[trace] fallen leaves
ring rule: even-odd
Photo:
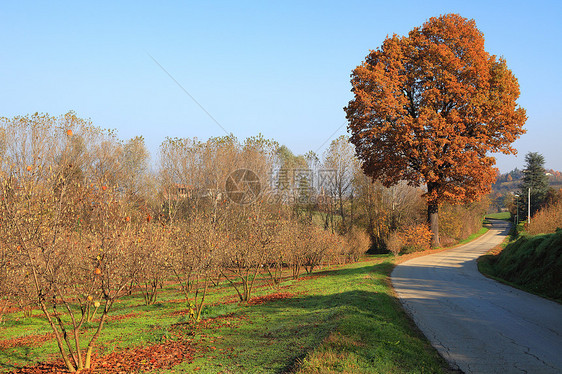
[[[175,341],[167,341],[159,344],[141,347],[131,348],[127,348],[102,357],[93,357],[92,369],[80,371],[82,374],[99,373],[119,373],[146,372],[163,369],[168,369],[182,362],[192,362],[196,348],[191,342],[180,340]],[[44,363],[34,366],[30,366],[18,369],[12,372],[12,374],[37,374],[68,373],[61,360],[52,362]]]
[[[261,296],[252,298],[248,303],[248,304],[253,305],[263,304],[263,303],[282,299],[291,298],[295,296],[295,294],[291,293],[275,293],[269,295]]]
[[[48,333],[41,335],[30,335],[9,339],[0,341],[0,349],[8,349],[23,346],[27,346],[31,347],[38,346],[47,341],[55,337],[53,333]]]

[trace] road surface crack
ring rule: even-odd
[[[557,368],[549,364],[543,360],[539,357],[532,353],[530,347],[524,345],[519,343],[512,338],[507,336],[504,334],[500,332],[498,332],[498,334],[508,340],[514,345],[515,345],[524,349],[523,353],[532,357],[545,366],[555,370],[557,370]],[[527,373],[527,371],[523,369],[516,366],[517,363],[513,363],[514,367]]]

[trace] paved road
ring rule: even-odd
[[[496,282],[481,275],[477,269],[476,258],[501,242],[507,233],[508,227],[507,222],[497,221],[489,232],[477,240],[461,247],[407,261],[395,268],[391,276],[393,285],[401,301],[418,326],[444,358],[454,367],[466,373],[562,373],[562,305],[555,303]]]

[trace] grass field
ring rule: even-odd
[[[487,213],[486,218],[501,220],[509,220],[511,219],[511,215],[510,212],[499,212],[497,213],[488,214]]]
[[[204,311],[204,320],[197,326],[188,323],[185,303],[178,300],[179,294],[171,285],[164,289],[157,304],[150,306],[143,306],[141,295],[132,295],[118,304],[100,340],[96,362],[99,372],[117,372],[127,368],[127,357],[134,357],[135,364],[125,372],[192,373],[280,373],[287,372],[310,373],[436,373],[447,372],[447,365],[415,327],[403,311],[390,286],[388,277],[395,260],[392,256],[368,256],[362,261],[345,266],[328,268],[304,277],[298,281],[286,280],[279,290],[273,290],[264,283],[250,303],[238,304],[232,290],[224,284],[212,290],[208,298],[209,304]],[[39,311],[34,311],[32,318],[25,318],[20,312],[7,315],[0,329],[0,369],[9,372],[22,366],[57,360],[55,344]],[[146,347],[150,347],[150,351],[162,352],[161,356],[149,356]],[[179,358],[173,355],[181,350],[185,356]],[[114,367],[120,359],[123,366]],[[110,360],[112,366],[102,366]],[[168,362],[158,366],[159,360]],[[120,352],[130,352],[128,356]]]

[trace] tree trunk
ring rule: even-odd
[[[346,225],[345,221],[345,217],[343,205],[343,199],[340,198],[340,211],[342,219],[342,227],[345,232]]]
[[[90,341],[87,346],[85,362],[84,369],[91,369],[91,359],[94,346],[100,334],[108,314],[109,310],[114,302],[110,300],[105,301],[104,309],[96,330]]]
[[[202,310],[207,292],[208,288],[209,280],[210,282],[211,275],[207,274],[205,278],[204,287],[202,296],[201,300],[199,304],[197,304],[197,300],[195,298],[196,312],[196,322],[199,322],[201,317]]]
[[[40,305],[42,310],[48,321],[55,335],[56,341],[61,355],[63,359],[64,363],[68,370],[72,373],[76,372],[76,370],[65,352],[62,338],[50,314],[47,309],[46,304],[42,301],[40,301]]]
[[[432,203],[428,202],[428,223],[430,227],[432,234],[432,247],[439,247],[440,245],[439,231],[438,208],[438,203]]]

